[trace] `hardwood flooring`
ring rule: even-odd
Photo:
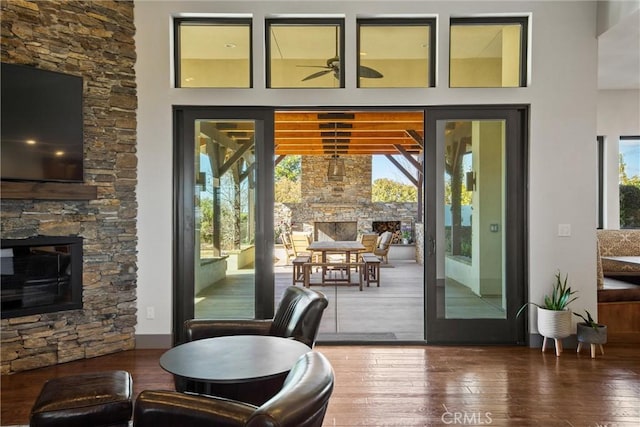
[[[605,345],[605,355],[592,359],[586,351],[578,355],[568,348],[559,358],[552,352],[542,353],[537,349],[521,347],[361,346],[337,346],[319,345],[314,349],[328,356],[335,370],[336,382],[325,419],[324,426],[397,426],[482,425],[509,426],[639,426],[640,422],[640,347],[617,345]],[[164,350],[134,350],[1,377],[1,425],[26,424],[30,408],[45,380],[49,378],[82,372],[112,369],[125,369],[133,374],[135,395],[145,389],[173,389],[172,377],[159,367],[158,360]]]

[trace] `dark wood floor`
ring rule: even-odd
[[[552,351],[542,354],[540,350],[521,347],[358,346],[318,346],[314,349],[323,353],[330,359],[336,373],[336,384],[325,419],[325,426],[396,426],[471,425],[522,426],[639,426],[640,422],[640,350],[639,346],[605,345],[605,355],[591,360],[588,351],[576,356],[575,350],[567,350],[558,358]],[[172,378],[159,367],[158,360],[164,350],[135,350],[1,377],[1,422],[3,426],[27,423],[29,410],[44,381],[49,378],[86,371],[124,369],[133,374],[135,395],[144,389],[169,389],[173,387]]]

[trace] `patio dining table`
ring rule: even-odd
[[[322,270],[323,268],[322,277],[323,283],[328,280],[326,277],[327,270],[328,254],[344,254],[345,258],[341,265],[346,265],[347,272],[350,272],[351,256],[353,254],[358,254],[366,249],[362,243],[358,241],[315,241],[310,243],[307,249],[312,252],[321,252],[321,262],[323,265]]]
[[[327,263],[327,254],[345,254],[345,259],[348,263],[352,253],[358,253],[365,250],[365,246],[359,241],[315,241],[310,243],[307,249],[313,252],[321,252],[322,262]]]

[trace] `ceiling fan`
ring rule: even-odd
[[[335,78],[339,80],[340,78],[340,59],[337,55],[335,57],[328,59],[325,66],[312,66],[298,65],[302,67],[323,68],[323,71],[319,71],[311,74],[303,79],[301,81],[305,81],[320,77],[326,74],[333,72]],[[384,76],[379,72],[372,68],[361,65],[359,67],[359,77],[368,78],[381,78]]]
[[[298,67],[321,68],[324,70],[313,73],[301,80],[306,81],[317,78],[332,72],[336,79],[340,80],[340,58],[338,54],[339,46],[338,28],[336,25],[336,33],[335,38],[336,42],[335,51],[335,55],[331,58],[327,59],[325,66],[302,65],[298,65]],[[361,65],[359,67],[359,77],[368,78],[381,78],[384,76],[379,72],[372,68]]]

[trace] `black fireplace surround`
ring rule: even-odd
[[[82,308],[82,237],[39,236],[23,239],[1,239],[1,318],[8,318]]]

